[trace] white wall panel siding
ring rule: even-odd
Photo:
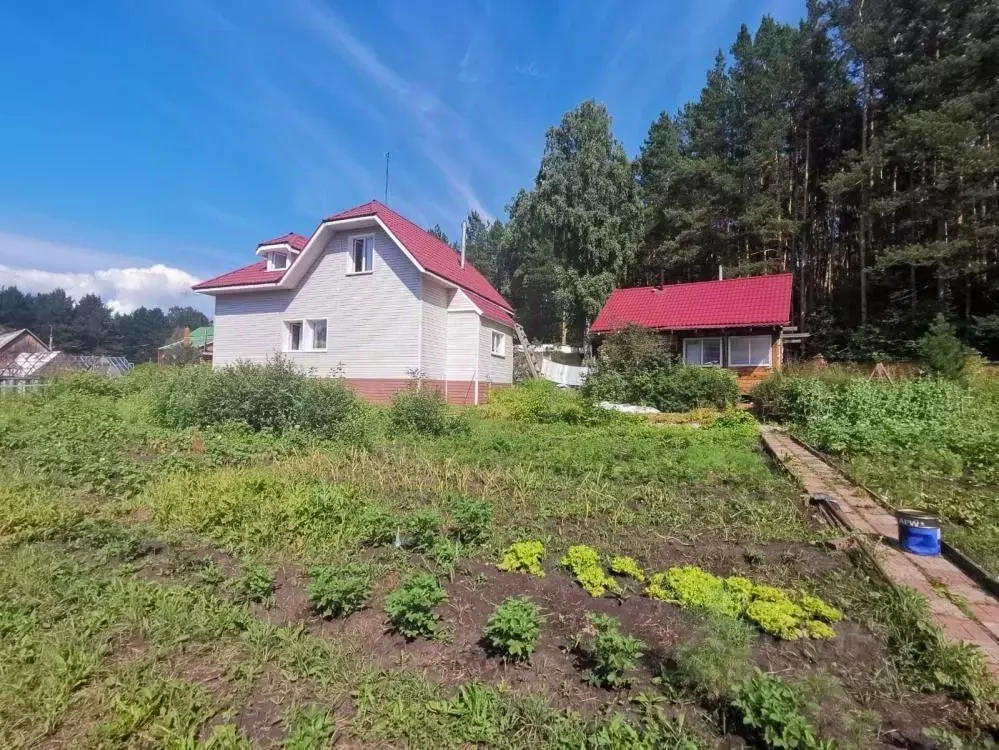
[[[254,293],[240,293],[217,296],[215,300],[213,364],[218,369],[242,359],[261,362],[280,351],[282,344],[281,318],[292,296],[290,291],[273,291]]]
[[[447,345],[447,381],[466,382],[478,379],[479,332],[480,326],[478,314],[474,311],[462,311],[448,312]]]
[[[419,368],[422,276],[416,268],[383,231],[376,229],[366,231],[375,235],[372,273],[352,276],[347,239],[358,232],[337,232],[297,288],[286,292],[220,295],[216,302],[215,364],[221,366],[237,359],[261,360],[283,346],[284,321],[327,318],[327,352],[290,352],[286,354],[299,366],[313,371],[318,376],[330,376],[341,366],[347,378],[407,378],[409,371]]]
[[[448,305],[449,291],[443,284],[424,276],[422,286],[423,291],[422,310],[422,345],[421,366],[424,377],[430,380],[441,380],[446,378],[448,322]]]
[[[506,326],[482,317],[480,327],[479,338],[481,381],[502,384],[512,383],[513,377],[513,350],[512,329]],[[501,357],[491,354],[492,331],[501,332],[505,338],[505,356]]]
[[[449,311],[460,311],[477,310],[477,307],[473,304],[468,296],[460,289],[458,289],[453,292],[449,307]]]

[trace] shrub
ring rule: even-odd
[[[679,365],[661,373],[655,381],[649,402],[661,411],[674,412],[709,406],[721,408],[737,403],[739,399],[739,391],[735,375],[730,369]]]
[[[454,525],[454,531],[456,538],[464,544],[473,545],[480,544],[486,541],[490,536],[493,517],[493,507],[489,502],[469,499],[460,499],[453,505],[452,514]]]
[[[436,607],[448,599],[447,594],[434,575],[416,575],[405,580],[400,588],[392,592],[386,597],[385,608],[389,623],[392,629],[410,639],[421,637],[432,637],[437,631],[438,616],[435,611]]]
[[[916,343],[921,362],[928,372],[934,375],[952,379],[960,377],[963,373],[965,364],[968,358],[968,350],[956,335],[954,327],[943,314],[938,314],[926,333]]]
[[[588,619],[593,631],[592,640],[589,633],[585,632],[575,636],[575,647],[585,651],[593,664],[587,673],[588,681],[592,686],[617,688],[627,685],[626,673],[635,668],[645,644],[636,638],[622,634],[619,629],[620,623],[616,618],[604,614],[590,613]]]
[[[313,611],[325,617],[345,617],[361,609],[370,595],[372,579],[372,571],[368,565],[359,563],[347,563],[339,565],[313,567],[310,571],[307,593]]]
[[[280,432],[296,425],[305,384],[305,377],[289,359],[277,356],[263,365],[247,362],[239,362],[214,372],[208,381],[201,407],[203,418],[202,425],[231,421],[243,421],[255,430],[268,429]]]
[[[505,551],[502,560],[497,566],[499,570],[507,572],[521,571],[539,577],[544,577],[545,573],[540,562],[545,553],[545,547],[541,541],[532,540],[514,543]]]
[[[669,367],[674,361],[663,335],[644,327],[636,325],[630,325],[624,328],[609,334],[605,337],[599,351],[599,363],[602,370],[617,373],[625,377],[633,377],[640,374]]]
[[[506,659],[519,660],[528,658],[535,648],[543,620],[538,607],[528,597],[510,597],[495,608],[487,622],[483,633],[490,650]]]
[[[295,422],[297,426],[323,438],[350,438],[353,443],[367,443],[369,437],[366,433],[366,421],[365,406],[346,385],[342,379],[336,378],[314,379],[309,377],[302,385],[303,392],[296,409]]]
[[[52,379],[50,389],[53,395],[64,393],[75,393],[92,396],[101,396],[113,397],[118,396],[122,393],[121,380],[92,372],[76,371],[61,373]]]
[[[205,426],[230,422],[243,422],[254,430],[271,430],[278,432],[294,429],[303,429],[324,438],[348,437],[355,441],[367,439],[364,421],[364,407],[340,379],[312,379],[299,370],[290,360],[277,356],[263,364],[240,362],[217,371],[203,365],[164,368],[167,372],[154,389],[152,410],[155,418],[164,426],[177,427]]]
[[[601,596],[608,590],[614,593],[620,592],[620,588],[616,581],[605,573],[599,562],[599,554],[594,548],[584,545],[575,545],[570,547],[565,557],[559,562],[571,571],[584,590],[592,596],[597,597]]]
[[[615,556],[610,560],[609,567],[612,573],[623,576],[629,577],[641,583],[645,581],[645,576],[644,572],[632,556]]]
[[[724,408],[738,402],[739,392],[735,374],[727,368],[698,367],[682,364],[674,364],[658,369],[626,374],[614,371],[607,372],[598,365],[597,371],[588,377],[583,389],[584,394],[589,398],[596,401],[604,400],[649,405],[665,412],[682,412],[704,407]]]
[[[619,418],[616,414],[597,408],[571,390],[560,388],[553,382],[541,379],[532,379],[518,384],[510,388],[493,390],[482,412],[489,417],[531,423],[600,424]]]
[[[436,436],[467,431],[468,427],[467,421],[452,414],[440,391],[431,387],[413,387],[395,394],[390,410],[391,423],[397,429],[403,432],[432,436]]]
[[[441,528],[441,518],[439,513],[432,509],[421,509],[410,513],[406,520],[406,529],[411,539],[412,545],[419,550],[430,550],[433,546]]]
[[[275,575],[273,571],[267,567],[251,561],[244,560],[241,565],[243,574],[239,584],[241,598],[245,601],[252,602],[263,602],[271,596],[274,590]]]
[[[750,677],[754,669],[751,657],[751,647],[754,637],[753,629],[739,620],[717,615],[708,615],[692,639],[679,642],[675,648],[673,658],[676,671],[682,685],[693,690],[712,704],[729,700],[739,684]]]
[[[802,713],[807,702],[804,696],[790,685],[775,677],[759,673],[741,685],[732,704],[745,728],[767,747],[807,750],[831,750],[834,746],[833,742],[820,740],[813,725]]]

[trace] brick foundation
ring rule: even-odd
[[[409,388],[412,381],[408,379],[367,379],[351,378],[344,382],[359,396],[371,402],[383,404],[389,403],[397,392]],[[424,382],[424,387],[437,389],[446,396],[447,403],[455,405],[475,405],[475,381],[455,381],[429,380]],[[484,403],[491,389],[510,387],[510,384],[499,384],[480,380],[478,391],[478,404]]]

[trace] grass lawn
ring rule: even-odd
[[[111,386],[87,378],[53,386],[37,397],[0,399],[0,747],[470,747],[713,747],[739,738],[773,746],[776,737],[806,737],[790,747],[865,747],[923,742],[929,733],[982,741],[992,700],[971,655],[938,642],[918,604],[885,588],[808,513],[797,487],[768,464],[752,424],[733,416],[701,429],[618,420],[576,424],[512,421],[469,409],[460,428],[432,436],[401,430],[389,409],[365,409],[355,429],[324,441],[294,429],[279,434],[230,424],[194,429],[164,428],[155,407],[159,371],[148,369]],[[737,588],[745,577],[762,605],[813,594],[844,613],[833,638],[776,638],[755,625]],[[646,582],[607,573],[615,556],[630,556],[647,575],[694,564],[704,571],[686,594],[659,599],[645,594]],[[558,561],[583,544],[597,551],[597,580],[610,581],[608,594],[593,597]],[[540,541],[544,577],[496,569],[512,543]],[[536,612],[538,633],[525,660],[506,650],[528,627],[498,604],[524,596]]]

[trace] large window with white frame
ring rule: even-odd
[[[491,354],[500,357],[505,357],[505,343],[506,337],[502,332],[496,331],[491,331]]]
[[[773,342],[770,335],[756,335],[754,336],[732,336],[728,337],[729,357],[729,367],[772,367],[771,347]]]
[[[683,340],[683,358],[685,363],[700,366],[722,366],[722,337],[707,337],[705,338],[687,338]]]
[[[309,319],[303,320],[285,321],[285,341],[284,350],[290,352],[314,352],[327,350],[327,319]]]
[[[350,259],[349,274],[357,274],[370,273],[373,268],[373,255],[374,235],[363,235],[350,237]]]

